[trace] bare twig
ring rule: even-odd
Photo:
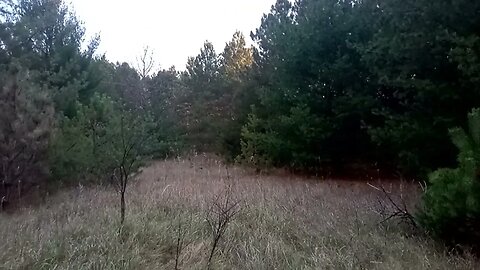
[[[176,270],[180,269],[181,257],[182,252],[187,246],[191,244],[190,242],[186,242],[186,236],[190,228],[186,228],[183,220],[180,218],[176,227],[176,239],[175,260],[175,265],[174,269]],[[191,226],[192,222],[192,218],[190,215],[190,220],[188,220],[187,224]]]
[[[142,80],[148,77],[153,70],[156,64],[153,56],[154,54],[150,47],[146,46],[145,48],[144,46],[143,52],[141,56],[137,58],[137,69]]]
[[[397,218],[399,219],[399,222],[403,222],[415,228],[417,227],[417,223],[414,216],[410,213],[403,197],[400,200],[400,202],[396,202],[392,197],[391,192],[386,191],[383,186],[378,187],[368,183],[369,186],[382,193],[383,197],[378,199],[378,202],[381,207],[379,213],[385,218],[379,223],[384,223],[392,219]],[[385,205],[385,202],[387,202],[389,206]],[[386,209],[391,209],[390,211]]]
[[[239,201],[233,198],[233,194],[232,189],[230,184],[227,184],[227,187],[225,193],[218,195],[216,195],[212,201],[211,205],[207,212],[206,220],[211,230],[212,235],[212,239],[210,253],[208,259],[207,269],[210,269],[212,260],[218,247],[220,241],[223,237],[230,223],[232,222],[239,211]]]

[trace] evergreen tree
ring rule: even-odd
[[[429,184],[426,192],[423,198],[424,205],[419,217],[423,225],[435,235],[447,240],[452,244],[460,243],[474,245],[478,248],[480,241],[480,233],[478,229],[480,225],[480,122],[480,109],[474,109],[468,116],[468,132],[458,128],[450,130],[451,137],[453,142],[459,151],[458,158],[458,167],[454,169],[441,169],[434,172],[429,176]]]
[[[232,40],[227,43],[222,54],[221,53],[223,63],[222,68],[222,73],[229,79],[235,81],[242,81],[248,71],[252,67],[253,61],[253,49],[246,46],[246,42],[245,37],[241,32],[238,31],[233,34]]]
[[[3,45],[2,49],[6,53],[5,64],[15,61],[20,62],[21,66],[30,70],[40,86],[44,85],[51,90],[57,113],[61,111],[68,115],[74,113],[76,100],[80,99],[84,102],[88,102],[88,98],[92,95],[99,82],[98,73],[92,65],[93,56],[99,41],[98,37],[94,38],[90,43],[87,50],[83,51],[81,49],[85,31],[81,24],[76,17],[61,0],[23,0],[9,3],[9,7],[12,12],[8,15],[4,15],[0,33],[0,39]]]
[[[221,109],[216,102],[222,94],[223,87],[220,75],[221,65],[220,58],[215,51],[212,43],[206,41],[198,56],[189,58],[183,79],[187,88],[187,93],[183,98],[183,116],[185,120],[185,128],[187,132],[187,137],[191,144],[202,151],[214,151],[215,142],[215,138],[218,138],[218,129],[216,128],[215,121],[221,113]]]
[[[250,106],[257,102],[257,98],[254,89],[257,86],[252,78],[254,61],[253,56],[253,48],[247,47],[245,37],[241,32],[237,31],[226,45],[221,55],[222,59],[222,68],[221,72],[224,86],[224,91],[218,103],[222,108],[223,113],[221,117],[222,125],[220,137],[221,145],[221,152],[228,158],[234,158],[240,154],[240,143],[242,126],[247,122],[247,117],[250,110]]]
[[[12,65],[9,70],[4,70],[1,75],[0,80],[0,131],[0,173],[1,185],[0,192],[2,208],[4,204],[13,198],[21,197],[23,193],[34,185],[43,184],[48,172],[46,161],[46,153],[53,124],[53,115],[54,111],[46,90],[37,88],[32,82],[28,72]]]
[[[363,60],[372,74],[370,80],[377,85],[377,99],[380,103],[373,113],[378,117],[377,123],[370,123],[370,133],[373,139],[380,147],[398,155],[396,162],[404,169],[416,171],[420,168],[432,168],[453,164],[454,150],[448,142],[448,128],[455,125],[465,125],[464,115],[480,103],[478,86],[463,78],[466,66],[464,61],[465,49],[464,41],[478,35],[479,18],[475,15],[480,11],[479,2],[463,1],[400,1],[392,0],[375,2],[377,19],[375,34],[361,50]]]

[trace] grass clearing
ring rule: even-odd
[[[414,234],[392,222],[378,224],[383,218],[375,212],[380,194],[365,183],[308,179],[286,174],[257,175],[238,167],[227,168],[214,158],[199,157],[189,160],[172,160],[154,163],[143,169],[127,191],[127,215],[124,228],[119,232],[119,198],[113,190],[101,187],[91,188],[80,187],[60,193],[47,199],[45,204],[24,209],[14,214],[3,214],[0,219],[0,269],[175,269],[176,261],[179,269],[206,269],[212,238],[205,216],[214,196],[225,192],[226,187],[231,186],[235,198],[239,203],[240,211],[229,226],[211,265],[213,269],[479,269],[480,263],[470,255],[461,256],[449,255],[445,248],[424,236]],[[418,193],[415,186],[403,185],[402,194],[413,199]],[[397,184],[390,186],[392,190],[400,190]],[[180,252],[178,248],[179,238],[182,245]]]

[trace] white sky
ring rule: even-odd
[[[101,42],[99,50],[101,54],[106,53],[107,58],[111,61],[134,63],[136,58],[143,52],[143,48],[148,45],[154,52],[156,63],[165,68],[175,65],[178,70],[184,70],[187,58],[198,54],[203,43],[207,39],[213,43],[217,52],[221,52],[226,42],[230,39],[236,30],[242,31],[250,42],[249,34],[260,25],[262,14],[268,12],[276,0],[134,0],[70,0],[79,19],[84,22],[88,37],[100,32]]]

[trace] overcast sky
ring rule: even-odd
[[[79,19],[83,21],[89,37],[99,32],[101,39],[100,53],[106,53],[107,58],[112,61],[125,61],[132,64],[146,45],[154,50],[156,62],[160,64],[161,68],[167,68],[173,65],[180,70],[184,70],[187,57],[197,55],[205,40],[212,41],[216,49],[219,53],[236,30],[241,30],[249,39],[249,33],[260,25],[262,14],[268,12],[276,0],[134,0],[70,0]]]

